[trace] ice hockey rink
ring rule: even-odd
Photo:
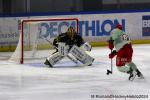
[[[139,79],[137,78],[133,81],[129,81],[128,78],[129,75],[122,73],[118,71],[115,65],[115,59],[113,59],[113,74],[109,75],[106,75],[106,70],[110,68],[110,60],[108,57],[110,50],[106,47],[96,47],[92,49],[91,54],[95,59],[95,60],[92,66],[79,66],[75,64],[71,61],[67,59],[58,63],[54,68],[49,68],[45,67],[43,63],[45,59],[41,59],[38,61],[29,61],[31,62],[23,65],[11,63],[3,60],[0,61],[0,100],[150,100],[150,52],[150,44],[145,44],[143,45],[133,45],[134,52],[133,56],[133,60],[139,69],[144,75],[145,79]],[[112,97],[116,95],[118,98]],[[106,98],[102,96],[110,96]],[[0,53],[1,57],[4,54]]]

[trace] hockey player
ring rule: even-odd
[[[87,54],[86,54],[84,50],[80,48],[84,44],[90,48],[91,48],[91,46],[86,44],[82,38],[75,30],[72,26],[70,26],[67,31],[67,32],[61,34],[56,37],[53,42],[53,47],[54,45],[56,49],[56,53],[55,51],[51,56],[47,57],[47,58],[44,64],[47,65],[49,65],[49,67],[53,67],[54,63],[55,64],[63,58],[67,56],[68,57],[70,58],[71,57],[67,55],[70,53],[78,60],[84,64],[91,65],[94,60],[95,59],[91,57]]]
[[[129,80],[133,80],[134,79],[136,75],[141,78],[143,78],[143,77],[142,73],[138,70],[137,66],[133,63],[132,58],[133,51],[131,42],[128,35],[123,31],[122,32],[122,27],[119,23],[117,26],[116,24],[115,30],[114,28],[111,32],[111,36],[109,42],[108,40],[109,45],[109,49],[113,50],[112,51],[109,55],[110,60],[111,59],[116,55],[117,55],[116,60],[116,65],[118,69],[120,72],[124,72],[130,74],[129,79]],[[112,49],[115,47],[115,50]]]
[[[79,48],[83,43],[84,45],[84,41],[81,36],[77,33],[76,33],[75,29],[71,26],[70,26],[67,31],[66,33],[63,33],[59,35],[54,39],[53,44],[54,46],[58,47],[58,43],[61,42],[66,43],[64,44],[69,45],[70,49],[73,45],[77,45]],[[56,49],[57,51],[59,50],[57,49]]]

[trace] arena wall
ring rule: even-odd
[[[131,38],[131,41],[134,43],[150,43],[150,12],[132,12],[128,13],[123,12],[125,13],[91,13],[77,14],[53,15],[39,16],[19,17],[0,17],[0,51],[13,51],[18,43],[19,38],[19,34],[18,25],[19,20],[24,19],[31,19],[56,18],[78,18],[79,20],[79,32],[80,34],[84,39],[92,44],[92,46],[104,46],[107,44],[106,42],[108,39],[110,35],[110,31],[114,28],[115,25],[119,23],[120,24],[123,26],[123,30],[128,33],[128,34]],[[43,26],[41,27],[45,30],[41,32],[41,34],[47,36],[47,38],[50,38],[53,33],[53,32],[58,31],[59,28],[63,26],[59,23],[55,24],[55,28],[57,28],[53,31],[48,31],[50,27],[50,24],[45,22],[42,22],[48,26],[48,27]],[[46,41],[41,41],[43,42],[41,43],[45,42],[45,44],[47,44]],[[43,48],[47,47],[48,46],[44,46]],[[33,31],[35,30],[34,28]]]

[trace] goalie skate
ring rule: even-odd
[[[47,59],[46,60],[44,63],[44,64],[49,66],[49,67],[53,68],[53,67]]]

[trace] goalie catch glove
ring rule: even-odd
[[[88,42],[86,42],[82,45],[82,49],[86,51],[91,51],[92,47]]]

